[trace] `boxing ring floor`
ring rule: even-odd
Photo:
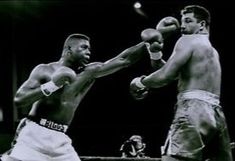
[[[161,161],[161,159],[159,158],[130,158],[114,157],[109,157],[93,156],[80,156],[81,160],[84,161]]]

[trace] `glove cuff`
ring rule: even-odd
[[[147,49],[150,56],[150,59],[155,60],[160,60],[161,59],[163,55],[161,51],[153,52],[150,51],[150,44],[149,43],[145,43]]]
[[[53,81],[50,81],[46,83],[41,85],[40,88],[43,94],[48,97],[49,96],[54,92],[63,87],[61,85],[60,87],[56,85]]]
[[[143,89],[147,87],[140,81],[144,78],[146,77],[144,76],[136,78],[136,82],[135,83],[137,87]]]
[[[162,53],[161,51],[157,52],[150,52],[152,51],[149,52],[150,58],[150,59],[155,60],[160,60],[161,59],[163,54]]]

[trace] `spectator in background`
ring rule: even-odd
[[[141,136],[137,135],[134,135],[132,136],[121,145],[120,151],[122,155],[123,158],[130,157],[134,157],[139,158],[146,157],[144,151],[146,147],[146,145],[143,141],[143,138]]]

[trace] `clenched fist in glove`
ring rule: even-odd
[[[61,88],[66,84],[68,84],[72,82],[75,78],[76,77],[76,73],[71,69],[67,67],[63,66],[59,68],[52,74],[51,79],[52,80],[46,83],[41,85],[41,89],[42,93],[46,96],[49,96],[54,92]]]
[[[163,47],[163,38],[161,33],[155,29],[149,28],[144,30],[141,33],[141,38],[145,43],[148,51],[150,55],[150,58],[154,60],[158,60],[161,59],[162,56],[162,52],[161,51]]]
[[[51,78],[52,81],[58,86],[63,86],[63,85],[71,83],[75,78],[76,77],[76,73],[71,69],[67,67],[63,66],[64,67],[61,67],[54,72]]]
[[[141,80],[146,76],[141,76],[143,77],[138,77],[133,79],[130,84],[130,93],[135,100],[141,100],[147,97],[148,93],[148,88],[141,83]]]
[[[157,29],[163,36],[163,38],[165,38],[169,35],[175,32],[180,28],[180,24],[178,20],[176,18],[169,16],[167,17],[166,17],[160,20],[156,27],[156,31]]]

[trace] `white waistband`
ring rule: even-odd
[[[197,99],[207,102],[211,104],[218,105],[220,104],[219,97],[218,95],[211,93],[207,91],[199,90],[189,90],[181,92],[177,95],[178,100],[187,99]]]

